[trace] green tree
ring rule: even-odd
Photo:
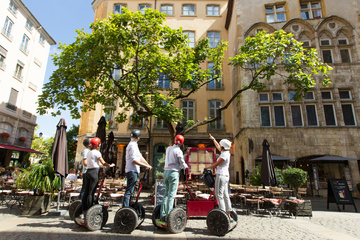
[[[250,180],[250,184],[253,186],[261,186],[261,168],[262,164],[261,163],[256,166],[256,167],[253,171],[253,173],[250,173],[249,176]]]
[[[44,154],[31,153],[30,156],[32,158],[38,159],[42,159],[51,158],[51,155],[54,141],[54,137],[52,137],[45,139],[43,136],[39,137],[35,132],[37,131],[38,127],[39,126],[36,126],[33,137],[31,148],[35,150],[43,153]],[[30,163],[28,161],[25,165],[25,167],[31,166],[30,165]]]
[[[100,20],[90,25],[92,32],[88,34],[81,30],[76,31],[78,35],[74,43],[69,45],[59,44],[60,53],[52,56],[54,64],[58,69],[54,71],[48,83],[44,85],[43,91],[39,98],[38,113],[45,114],[47,109],[57,107],[58,111],[52,115],[59,115],[62,110],[69,109],[73,118],[80,118],[80,110],[84,112],[95,109],[96,104],[108,106],[118,107],[123,110],[118,113],[115,120],[120,123],[126,120],[128,112],[133,109],[132,121],[136,122],[141,119],[153,116],[163,120],[172,136],[175,131],[172,123],[182,119],[182,110],[175,103],[180,100],[188,97],[210,81],[221,79],[221,66],[227,44],[221,41],[216,48],[210,48],[207,38],[201,39],[194,48],[189,48],[187,37],[183,35],[182,29],[172,29],[164,24],[165,15],[153,9],[146,9],[146,13],[133,12],[123,8],[123,13],[112,15],[108,18]],[[214,65],[213,69],[203,69],[199,66],[206,61],[212,61]],[[158,81],[160,74],[163,80],[168,80],[171,86],[159,86]],[[83,102],[83,106],[79,106],[78,102]]]
[[[74,166],[76,154],[77,142],[77,138],[79,130],[79,125],[75,125],[73,124],[71,128],[66,132],[67,146],[68,154],[68,158],[69,168],[73,168]]]
[[[289,184],[295,191],[295,196],[297,196],[298,188],[302,185],[306,183],[307,179],[307,172],[299,168],[289,168],[291,169],[286,169],[283,174],[284,182],[285,184]]]

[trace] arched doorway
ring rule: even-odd
[[[153,178],[155,182],[156,176],[156,172],[163,172],[163,167],[159,166],[159,158],[160,160],[163,156],[165,154],[167,145],[163,143],[159,143],[154,146],[153,157],[153,164],[154,162],[153,169]]]

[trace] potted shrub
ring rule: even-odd
[[[25,142],[26,140],[26,138],[24,137],[19,137],[19,141]]]
[[[307,172],[299,168],[289,168],[291,169],[286,169],[283,174],[284,183],[287,184],[288,184],[292,187],[290,188],[294,188],[295,194],[295,196],[297,196],[298,190],[299,187],[306,183],[307,179]]]
[[[10,134],[6,132],[2,132],[0,135],[1,135],[1,137],[5,138],[9,138],[10,136]]]
[[[44,160],[42,164],[32,164],[28,169],[24,169],[22,173],[18,177],[16,181],[16,187],[19,189],[30,190],[34,191],[34,195],[29,195],[25,197],[24,205],[22,213],[24,215],[38,215],[48,211],[50,206],[51,198],[55,192],[61,187],[61,181],[59,177],[55,173],[52,162],[50,158]]]

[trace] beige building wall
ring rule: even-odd
[[[318,1],[311,1],[321,5],[321,18],[302,20],[300,4],[309,3],[309,1],[303,1],[293,0],[278,2],[266,0],[239,0],[233,1],[233,8],[227,18],[231,19],[228,29],[230,45],[229,55],[233,56],[242,44],[247,36],[254,36],[258,30],[265,30],[269,32],[282,29],[288,32],[292,32],[297,40],[309,43],[309,47],[316,48],[321,58],[323,50],[331,50],[333,62],[328,64],[334,68],[331,74],[332,84],[326,89],[317,84],[312,91],[315,99],[294,102],[289,99],[289,92],[294,91],[291,86],[284,85],[282,80],[275,78],[267,84],[266,89],[261,93],[268,94],[269,102],[259,102],[259,93],[252,91],[248,91],[242,95],[241,100],[233,105],[233,130],[235,146],[235,161],[238,168],[234,171],[239,171],[243,183],[245,170],[254,171],[256,158],[262,155],[262,142],[265,138],[269,141],[272,154],[291,158],[298,161],[316,156],[325,155],[340,156],[346,158],[360,159],[359,139],[360,110],[359,43],[358,39],[359,33],[358,1],[344,1],[340,2],[336,0]],[[273,6],[277,5],[284,5],[285,11],[285,21],[270,23],[266,23],[266,6]],[[250,81],[249,76],[245,71],[230,68],[230,73],[232,84],[234,89]],[[358,161],[354,160],[342,162],[349,165],[354,186],[360,181]],[[274,106],[283,106],[285,126],[274,126]],[[316,107],[317,126],[308,126],[306,105],[312,105]],[[349,125],[345,123],[342,107],[344,104],[352,106],[355,124]],[[293,126],[291,108],[296,105],[301,107],[302,126]],[[328,126],[324,112],[324,105],[333,105],[335,120],[335,126]],[[270,110],[271,126],[266,127],[262,126],[260,108],[267,105]],[[341,49],[349,49],[351,63],[344,63],[340,54]],[[278,102],[272,100],[272,93],[282,93],[283,100]],[[351,95],[350,99],[340,99],[340,91],[348,91]],[[331,92],[331,99],[327,100],[322,98],[322,92]],[[320,45],[320,40],[330,40],[330,46]],[[347,44],[340,45],[338,41],[347,38]],[[301,165],[300,161],[296,164]]]

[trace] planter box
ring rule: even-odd
[[[305,202],[300,204],[294,203],[289,203],[289,209],[290,213],[296,217],[299,216],[305,216],[312,217],[312,208],[311,201],[309,200],[305,200]]]
[[[23,206],[21,215],[25,215],[29,216],[36,215],[40,215],[44,213],[49,211],[50,206],[51,202],[51,198],[50,195],[39,196],[35,196],[29,195],[25,197],[24,204]]]

